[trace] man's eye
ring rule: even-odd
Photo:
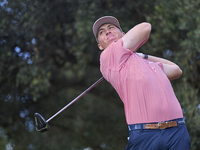
[[[104,31],[100,31],[99,35],[100,33],[100,35],[103,34]]]

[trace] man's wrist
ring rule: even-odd
[[[144,59],[148,59],[148,55],[146,54],[144,54]]]
[[[137,53],[136,51],[136,54],[140,56],[142,58],[144,58],[144,54],[142,53]]]
[[[140,56],[141,58],[148,59],[148,55],[147,54],[139,53],[136,52],[136,54]]]

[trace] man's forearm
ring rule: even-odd
[[[163,63],[163,68],[165,73],[169,79],[171,81],[180,77],[182,73],[182,71],[178,65],[166,59],[153,56],[149,55],[148,56],[148,60],[155,62],[159,62]]]
[[[165,64],[172,65],[176,65],[176,64],[166,59],[157,57],[156,56],[148,55],[148,60],[155,62],[161,62]]]

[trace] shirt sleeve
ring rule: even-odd
[[[109,64],[109,68],[116,71],[119,71],[126,61],[133,53],[134,52],[132,52],[128,49],[124,49],[123,47],[123,43],[122,39],[119,39],[119,40],[110,45],[110,47],[108,47],[110,52],[110,58],[107,60],[110,60]]]
[[[128,49],[124,49],[123,47],[123,43],[122,39],[117,40],[119,41],[114,42],[107,47],[101,54],[100,59],[100,70],[102,74],[107,81],[109,81],[111,77],[111,72],[116,71],[118,72],[124,65],[125,63],[128,59],[133,53]]]

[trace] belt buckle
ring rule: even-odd
[[[163,129],[168,128],[168,122],[166,122],[162,121],[164,122],[159,122],[158,125],[158,129]],[[163,123],[167,124],[166,125],[166,127],[162,128],[161,128],[160,124]]]

